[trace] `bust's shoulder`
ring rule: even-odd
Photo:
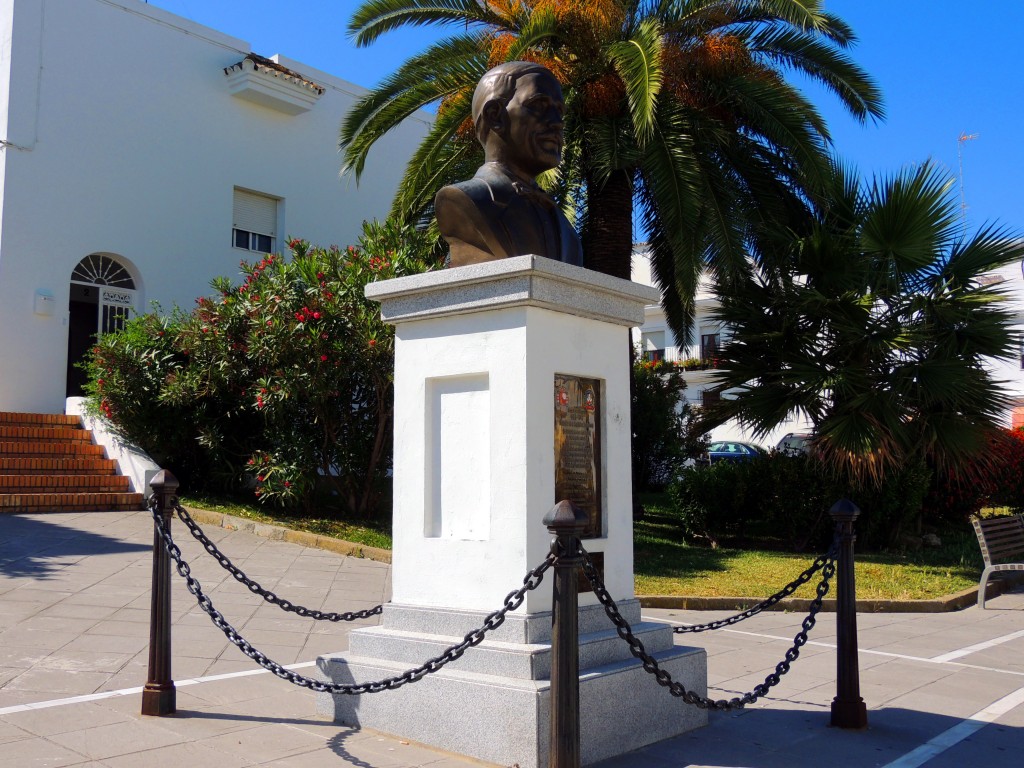
[[[511,183],[505,175],[486,166],[479,168],[473,178],[444,187],[436,194],[435,207],[467,205],[471,203],[478,207],[484,207],[495,205],[502,207],[507,206],[515,193]]]

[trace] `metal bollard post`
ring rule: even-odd
[[[147,681],[144,685],[141,714],[146,715],[161,716],[174,713],[176,709],[176,689],[171,673],[171,561],[154,521],[153,566],[151,596],[151,615],[148,672]],[[167,470],[160,470],[150,483],[157,498],[157,506],[165,525],[170,526],[173,503],[179,484],[173,474]]]
[[[861,729],[868,727],[866,705],[860,695],[854,564],[854,522],[860,514],[859,508],[849,500],[839,500],[828,512],[835,523],[839,541],[837,573],[837,694],[831,705],[831,725],[842,728]]]
[[[559,558],[554,567],[553,596],[549,768],[580,768],[579,650],[578,643],[578,603],[577,570],[583,560],[577,554],[580,544],[579,536],[587,524],[586,514],[572,502],[563,499],[551,509],[542,522],[555,537],[551,543],[552,552]]]

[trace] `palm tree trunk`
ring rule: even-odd
[[[616,170],[602,186],[592,181],[588,184],[588,218],[583,237],[584,259],[587,268],[613,276],[629,280],[631,275],[633,193],[632,177],[627,171]]]

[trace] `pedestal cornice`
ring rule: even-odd
[[[381,303],[382,319],[392,324],[504,308],[527,306],[546,308],[623,326],[632,326],[644,323],[644,306],[660,301],[660,293],[657,289],[555,261],[541,256],[529,255],[425,273],[373,283],[366,286],[366,296]]]

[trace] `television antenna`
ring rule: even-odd
[[[966,218],[967,203],[965,199],[963,165],[963,146],[965,142],[975,140],[979,137],[978,133],[967,134],[966,132],[962,132],[958,138],[959,181],[961,202],[961,213],[963,218]]]

